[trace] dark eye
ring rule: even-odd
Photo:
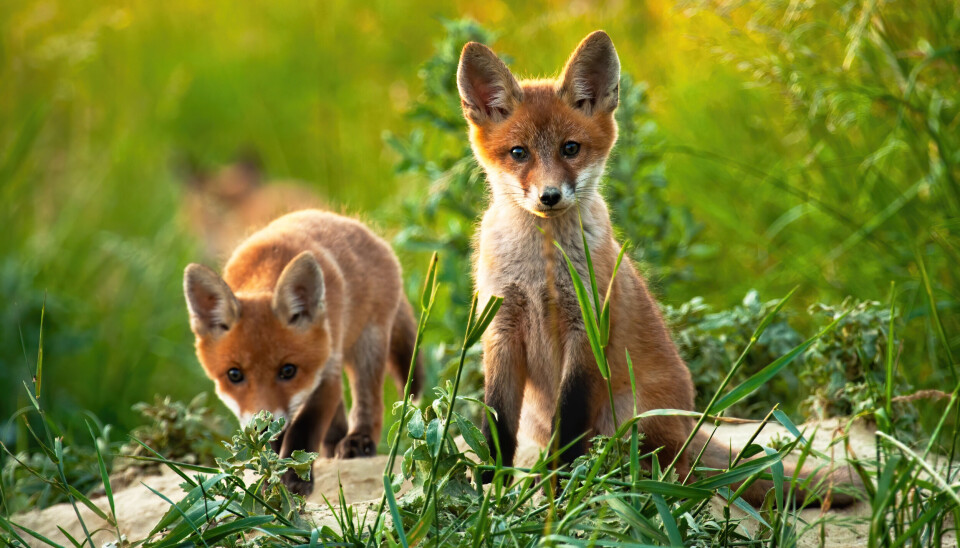
[[[232,368],[227,372],[227,376],[230,381],[236,384],[244,380],[244,374],[240,369],[236,368]]]
[[[294,377],[298,368],[295,365],[287,363],[281,367],[278,373],[278,377],[284,380],[288,380]]]
[[[513,159],[517,161],[522,161],[528,158],[528,153],[526,149],[517,145],[510,150],[510,154]]]
[[[562,146],[561,150],[563,157],[571,158],[577,155],[580,149],[580,144],[572,141],[568,141]]]

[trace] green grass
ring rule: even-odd
[[[371,546],[391,545],[524,546],[536,543],[608,546],[713,544],[747,546],[793,545],[799,537],[816,529],[818,523],[799,523],[795,514],[823,487],[784,474],[783,459],[799,448],[801,464],[811,451],[802,433],[783,413],[773,410],[757,428],[757,434],[772,416],[797,437],[775,450],[747,444],[723,471],[699,469],[691,479],[671,474],[672,464],[661,471],[655,453],[640,455],[637,422],[645,416],[680,414],[699,418],[688,442],[712,413],[720,413],[766,383],[768,379],[841,322],[846,314],[840,315],[827,328],[728,391],[727,386],[751,349],[792,295],[786,295],[756,328],[749,344],[701,413],[658,409],[621,420],[614,437],[594,439],[589,453],[563,469],[554,469],[552,452],[563,448],[550,447],[530,469],[509,468],[491,460],[491,451],[476,426],[455,410],[462,401],[457,392],[468,349],[476,344],[500,305],[497,297],[480,310],[474,297],[455,379],[436,391],[436,400],[418,407],[409,402],[412,377],[407,380],[403,402],[393,407],[401,419],[390,429],[391,451],[383,477],[384,495],[375,515],[360,515],[347,506],[341,486],[335,511],[340,530],[314,525],[303,511],[303,500],[288,492],[279,478],[291,466],[303,475],[316,454],[295,454],[289,459],[279,459],[268,443],[279,434],[283,424],[261,415],[225,445],[228,455],[212,467],[176,462],[158,454],[150,459],[168,467],[184,479],[186,494],[177,502],[153,491],[170,508],[146,539],[127,539],[150,546],[202,545],[235,546],[253,537],[270,546],[332,545]],[[921,455],[883,430],[877,433],[876,460],[866,457],[852,461],[865,485],[861,495],[871,507],[870,545],[936,545],[945,531],[954,529],[960,518],[960,495],[951,481],[953,454],[945,465],[925,461],[942,433],[955,445],[960,433],[936,429]],[[22,463],[26,470],[63,493],[74,507],[87,506],[114,528],[118,541],[124,533],[117,527],[110,477],[98,448],[97,457],[109,509],[99,508],[71,485],[64,474],[63,439],[38,402],[42,377],[39,366],[33,388],[25,385],[42,432],[30,431],[57,473],[45,473]],[[593,327],[586,329],[603,375],[609,314],[589,315],[599,298],[595,282],[584,282],[571,267],[581,311]],[[418,335],[427,327],[438,291],[436,256],[431,261],[423,291]],[[761,477],[775,482],[761,513],[738,498],[747,485]],[[24,534],[45,545],[57,545],[42,535],[16,525],[16,516],[0,517],[5,543],[27,543]],[[757,534],[750,534],[730,512],[735,506],[759,524]],[[940,417],[940,426],[954,412],[960,383]],[[714,497],[721,501],[721,518],[708,511],[706,503]],[[484,470],[494,471],[493,482],[484,489],[477,479]],[[457,430],[469,448],[461,452],[453,438]],[[406,479],[414,487],[398,498],[396,491]],[[791,493],[802,485],[808,498],[795,501]],[[399,473],[394,473],[401,443],[405,446]],[[87,539],[92,535],[77,511],[77,518]],[[242,473],[254,471],[252,483]],[[4,446],[8,458],[18,458]],[[818,521],[831,519],[823,513]]]
[[[196,429],[225,408],[187,404],[206,383],[193,355],[180,284],[183,266],[202,257],[183,215],[177,159],[192,158],[207,168],[227,163],[243,148],[257,149],[271,177],[296,178],[392,238],[405,269],[408,295],[431,287],[418,342],[434,393],[417,410],[400,397],[380,443],[394,458],[386,478],[424,481],[428,499],[386,497],[374,522],[343,510],[341,532],[311,531],[306,525],[260,522],[268,508],[179,530],[194,541],[228,522],[239,530],[288,528],[285,542],[403,543],[384,518],[404,525],[408,543],[419,538],[486,544],[596,539],[665,542],[786,543],[811,528],[786,507],[787,477],[762,513],[765,538],[745,540],[733,520],[709,518],[697,493],[674,490],[672,478],[642,478],[637,433],[595,443],[595,460],[574,471],[549,477],[547,455],[534,470],[500,470],[502,481],[482,493],[468,479],[484,462],[480,445],[463,455],[443,440],[452,432],[469,437],[483,410],[479,346],[462,343],[472,315],[469,261],[476,220],[485,205],[485,183],[469,152],[453,78],[460,46],[469,39],[493,43],[519,74],[552,74],[581,37],[598,27],[612,34],[623,64],[618,143],[609,165],[605,190],[619,238],[647,275],[697,383],[699,410],[719,403],[731,414],[791,423],[810,416],[855,415],[878,424],[876,454],[862,455],[873,545],[935,545],[942,532],[956,529],[957,364],[960,336],[957,290],[960,259],[960,83],[960,9],[955,2],[767,2],[601,3],[581,8],[551,1],[464,6],[439,2],[284,4],[261,6],[177,1],[154,5],[24,0],[0,5],[0,221],[0,394],[0,418],[2,513],[65,501],[81,506],[129,454],[153,454],[124,436],[144,421],[132,406],[170,394],[167,418],[136,432],[169,460],[220,471],[213,458],[230,456]],[[559,479],[561,504],[537,496],[546,480]],[[229,476],[220,479],[240,501],[249,496]],[[940,390],[941,399],[910,398],[919,388]],[[634,486],[649,480],[662,500]],[[932,471],[922,465],[932,454],[943,456]],[[602,318],[597,318],[597,349],[603,341]],[[776,298],[795,291],[786,306]]]

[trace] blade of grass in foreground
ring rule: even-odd
[[[409,548],[409,544],[407,540],[402,521],[390,481],[388,476],[384,475],[383,479],[384,491],[388,506],[394,522],[394,529],[397,533],[401,544],[404,548]]]
[[[110,513],[116,534],[118,543],[122,545],[122,539],[118,524],[113,493],[107,468],[99,446],[98,440],[93,431],[92,426],[88,420],[86,423],[95,447],[101,479],[110,508]]]

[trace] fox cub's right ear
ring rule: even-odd
[[[236,321],[240,313],[240,304],[230,288],[222,278],[212,270],[205,266],[198,264],[191,264],[186,267],[184,274],[184,292],[190,317],[191,328],[196,335],[200,337],[210,336],[217,337],[229,330]]]
[[[322,317],[325,310],[325,287],[323,273],[314,255],[308,250],[296,256],[284,269],[280,275],[275,287],[272,304],[272,309],[278,318],[292,327],[306,328]]]
[[[465,117],[477,125],[482,125],[489,121],[499,122],[509,117],[522,100],[522,91],[517,81],[507,67],[489,47],[476,42],[470,42],[465,45],[461,54],[457,76],[457,82]]]

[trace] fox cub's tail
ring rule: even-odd
[[[402,394],[409,374],[414,351],[418,324],[414,316],[412,308],[406,298],[401,298],[392,329],[390,340],[389,368],[396,381],[398,392]],[[410,394],[415,397],[420,395],[423,383],[423,372],[422,359],[418,355],[414,368]]]
[[[813,470],[805,468],[798,471],[795,464],[783,462],[786,481],[796,475],[799,483],[806,485],[810,488],[794,488],[794,497],[798,503],[806,502],[812,506],[846,507],[856,502],[857,498],[851,492],[864,492],[862,481],[849,464],[842,464],[835,468],[831,466],[825,470],[821,467]],[[698,455],[703,448],[701,464],[721,471],[727,467],[731,458],[739,450],[730,448],[721,442],[713,440],[703,449],[709,438],[708,433],[702,430],[695,435],[692,445],[688,449],[691,455]],[[773,481],[764,479],[758,479],[743,491],[741,497],[756,507],[763,504],[766,493],[774,487]],[[735,492],[743,482],[738,482],[729,487]]]

